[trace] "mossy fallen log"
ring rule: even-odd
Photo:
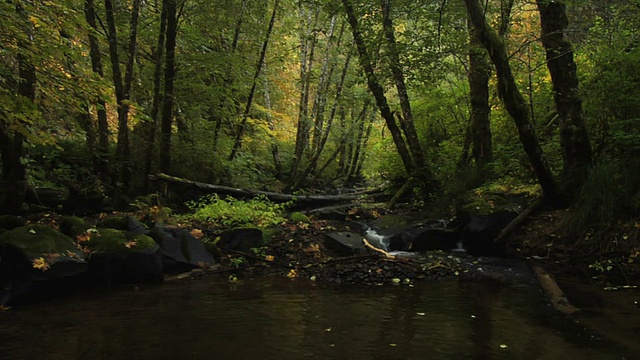
[[[155,175],[149,175],[149,179],[181,184],[190,185],[202,190],[215,193],[230,195],[238,197],[248,197],[265,196],[270,200],[276,202],[283,202],[294,201],[298,204],[308,204],[331,203],[353,201],[361,198],[366,195],[376,194],[381,192],[383,188],[378,188],[346,194],[326,195],[302,195],[286,194],[252,189],[238,188],[231,187],[200,182],[159,173]]]

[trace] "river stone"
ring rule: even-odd
[[[100,228],[95,232],[90,232],[90,239],[81,244],[91,250],[89,257],[90,273],[98,279],[108,284],[119,283],[158,283],[163,281],[164,275],[162,260],[162,252],[153,239],[148,236],[131,232],[107,228]]]
[[[84,255],[70,238],[44,225],[29,225],[12,229],[0,235],[0,304],[3,305],[10,302],[19,296],[36,282],[43,282],[58,281],[74,277],[87,271],[89,265],[84,260]]]
[[[348,256],[363,255],[371,253],[369,249],[365,247],[362,241],[364,237],[358,234],[351,232],[335,232],[324,235],[324,244],[327,249],[339,256]]]
[[[239,228],[223,232],[219,237],[220,238],[217,242],[217,246],[224,249],[250,253],[252,248],[260,248],[264,244],[262,230],[255,228]]]
[[[7,230],[12,230],[18,227],[24,226],[25,225],[25,221],[15,216],[9,215],[0,215],[0,229]]]
[[[204,243],[191,235],[189,231],[176,227],[157,227],[152,229],[148,234],[160,247],[162,251],[164,271],[167,273],[177,273],[189,271],[193,269],[213,265],[215,261],[212,255],[206,248]]]

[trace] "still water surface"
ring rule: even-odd
[[[108,293],[77,294],[53,301],[33,304],[0,314],[0,359],[328,359],[628,359],[637,358],[630,351],[592,334],[580,325],[549,310],[536,287],[519,287],[457,282],[420,284],[413,287],[404,286],[367,288],[323,286],[285,279],[246,279],[235,286],[217,278],[147,287],[140,290],[115,290]]]

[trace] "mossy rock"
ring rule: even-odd
[[[81,258],[81,253],[72,239],[67,236],[44,225],[26,225],[6,232],[0,235],[0,246],[5,245],[11,245],[21,250],[28,258],[33,259],[41,257],[45,254],[61,254],[59,255],[72,254]]]
[[[117,216],[113,217],[110,217],[98,224],[99,227],[104,228],[109,228],[128,231],[140,234],[145,234],[149,232],[148,226],[138,220],[134,217],[130,216]]]
[[[462,205],[462,210],[464,213],[476,215],[488,215],[492,213],[497,209],[509,204],[509,201],[502,196],[498,194],[482,194],[481,196],[474,193],[471,193],[466,196],[464,200],[464,205]]]
[[[289,219],[293,222],[306,223],[310,223],[310,219],[304,214],[300,212],[294,212],[289,215]]]
[[[138,252],[145,251],[157,248],[157,244],[151,237],[126,231],[108,228],[100,228],[95,232],[90,232],[90,239],[82,244],[92,251],[104,251],[127,252]]]
[[[83,219],[79,217],[71,216],[69,217],[65,217],[62,221],[60,225],[60,231],[64,234],[74,239],[78,236],[86,232],[89,227],[87,225]]]
[[[25,226],[25,221],[15,216],[9,215],[0,215],[0,229],[8,230],[12,230],[19,227],[24,226]]]

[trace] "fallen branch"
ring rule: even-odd
[[[538,199],[530,205],[525,209],[505,227],[499,233],[494,240],[495,243],[500,243],[505,241],[507,236],[518,227],[535,211],[544,203],[544,199]]]
[[[194,186],[200,189],[205,190],[210,192],[227,194],[244,197],[266,196],[270,201],[281,202],[294,201],[297,203],[323,203],[347,201],[352,201],[360,198],[364,195],[376,194],[382,191],[383,187],[379,187],[375,189],[368,190],[346,194],[328,195],[301,195],[285,194],[267,191],[231,187],[219,185],[204,183],[176,177],[161,173],[154,175],[149,175],[149,180],[160,180],[172,183],[176,183]]]
[[[579,309],[572,305],[567,298],[551,274],[546,271],[543,267],[537,264],[531,264],[532,269],[536,276],[544,292],[554,308],[564,314],[569,315],[573,314],[579,311]]]
[[[372,245],[365,239],[362,239],[364,246],[375,252],[382,254],[387,258],[390,259],[395,259],[395,256],[391,255],[387,252]]]

